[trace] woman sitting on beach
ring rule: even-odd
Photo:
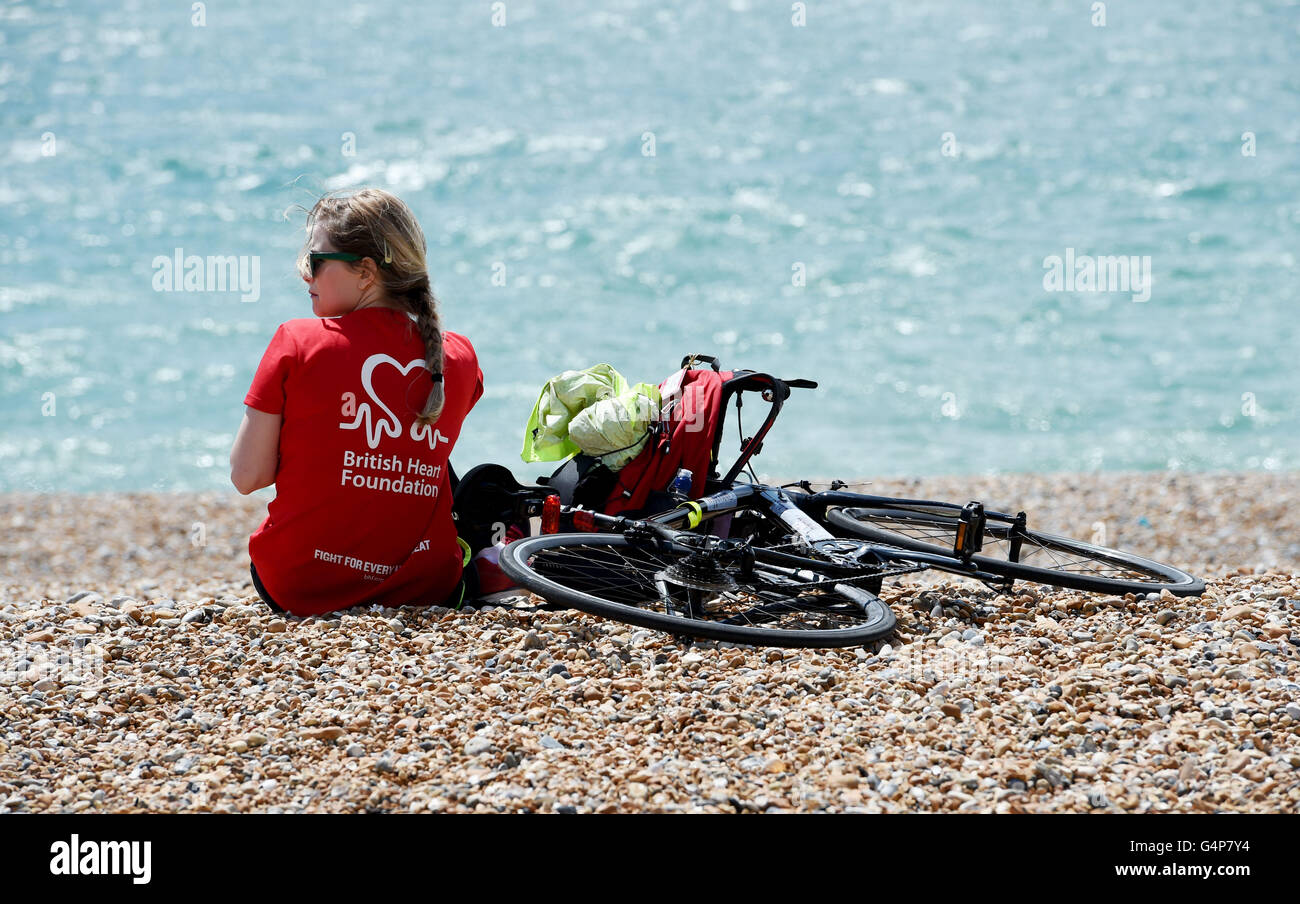
[[[242,495],[275,483],[267,518],[250,538],[251,577],[258,592],[271,607],[299,615],[324,613],[366,603],[456,605],[475,596],[473,569],[464,569],[464,548],[454,529],[448,459],[466,416],[483,393],[483,375],[469,339],[443,329],[426,267],[426,241],[413,213],[401,200],[382,190],[364,189],[347,196],[326,196],[315,204],[307,219],[308,242],[299,260],[299,272],[308,284],[315,318],[292,319],[277,328],[244,400],[247,407],[231,453],[232,481]]]

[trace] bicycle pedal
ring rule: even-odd
[[[972,556],[982,550],[986,519],[982,503],[973,500],[964,507],[958,518],[953,549],[954,556],[968,562]]]

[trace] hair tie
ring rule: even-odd
[[[431,373],[431,380],[435,383],[443,381],[443,373]]]

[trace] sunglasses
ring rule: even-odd
[[[309,266],[312,277],[316,276],[319,263],[323,261],[332,260],[351,262],[362,260],[365,256],[352,253],[340,252],[309,252]],[[381,261],[377,263],[381,267],[387,266],[386,262]]]

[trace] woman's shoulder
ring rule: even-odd
[[[280,325],[279,329],[295,337],[295,338],[322,335],[326,330],[326,326],[330,319],[311,317],[306,318],[296,318],[285,321]]]
[[[351,315],[346,315],[339,317],[312,317],[296,318],[284,321],[279,329],[307,347],[324,347],[333,345],[350,346],[357,337],[373,331],[374,327]]]
[[[477,358],[476,352],[470,340],[462,334],[443,329],[444,356],[452,355],[476,362]]]

